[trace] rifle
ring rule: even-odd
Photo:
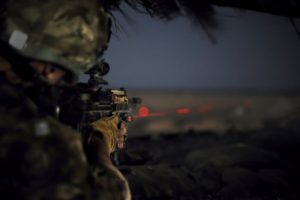
[[[101,63],[85,73],[89,75],[89,79],[87,83],[80,83],[75,87],[70,88],[64,90],[63,98],[64,102],[60,106],[60,113],[59,120],[65,123],[70,125],[81,133],[83,140],[85,133],[86,129],[91,123],[104,117],[108,117],[114,115],[112,114],[117,114],[119,118],[119,124],[123,121],[130,123],[133,119],[132,112],[141,102],[141,99],[136,97],[132,98],[128,98],[126,90],[123,88],[117,89],[113,89],[105,88],[101,85],[105,85],[109,84],[101,78],[109,72],[109,66],[106,62],[102,61]]]
[[[90,76],[87,83],[78,83],[76,87],[68,88],[64,90],[63,98],[64,100],[60,106],[61,107],[59,120],[63,122],[71,125],[75,128],[80,132],[82,131],[81,128],[91,123],[104,117],[109,117],[116,113],[118,114],[120,121],[131,122],[133,119],[132,115],[132,111],[141,103],[141,99],[137,97],[129,98],[128,99],[127,92],[124,88],[116,89],[105,88],[100,85],[105,85],[109,84],[101,78],[109,72],[109,66],[106,62],[102,61],[101,63],[85,73]]]

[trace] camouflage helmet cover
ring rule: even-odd
[[[33,59],[50,62],[58,65],[76,74],[84,72],[99,62],[99,58],[106,48],[109,36],[108,17],[105,13],[102,7],[98,4],[97,0],[59,0],[8,0],[7,4],[5,20],[5,29],[2,38],[14,49],[23,56]]]

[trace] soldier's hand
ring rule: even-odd
[[[127,137],[127,131],[126,122],[123,121],[119,122],[119,119],[117,114],[112,115],[114,116],[102,118],[92,123],[91,125],[93,129],[103,134],[109,149],[110,153],[117,149],[115,148],[121,149],[125,147],[125,141]]]
[[[118,149],[122,149],[125,148],[125,143],[128,136],[127,132],[127,128],[126,123],[125,121],[121,121],[119,124],[118,128],[119,128],[117,132],[117,142],[116,144]]]

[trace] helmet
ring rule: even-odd
[[[40,0],[7,0],[6,11],[4,18],[4,28],[2,32],[1,39],[11,47],[15,51],[26,58],[49,62],[57,65],[76,74],[83,73],[100,62],[99,60],[107,46],[109,35],[109,19],[102,7],[98,4],[97,0]]]

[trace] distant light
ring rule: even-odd
[[[199,110],[201,113],[208,113],[212,111],[212,107],[208,105],[203,105],[205,106],[201,106]]]
[[[138,115],[140,117],[148,117],[149,115],[149,108],[145,106],[143,106],[139,108]]]
[[[133,121],[133,117],[132,116],[128,116],[127,120],[128,122],[132,122]]]
[[[185,115],[190,113],[190,109],[188,108],[180,108],[176,110],[176,113],[181,115]]]

